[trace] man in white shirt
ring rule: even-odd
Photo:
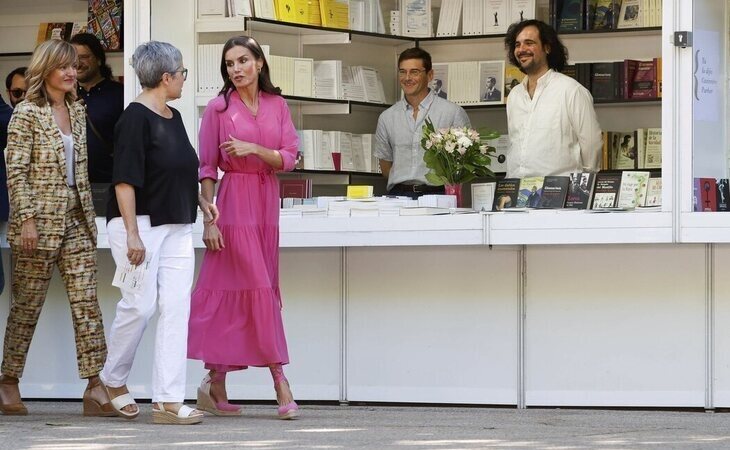
[[[399,55],[398,66],[399,82],[405,96],[380,115],[376,131],[374,155],[378,158],[382,173],[388,180],[388,194],[416,198],[425,194],[444,194],[444,187],[430,185],[425,177],[428,170],[423,159],[424,151],[420,146],[426,117],[430,119],[436,129],[442,128],[470,126],[469,118],[463,108],[441,97],[428,87],[434,76],[430,54],[421,48],[408,48]]]
[[[602,141],[601,131],[595,113],[591,94],[574,79],[560,73],[566,64],[568,53],[552,27],[538,20],[527,20],[510,26],[505,39],[505,44],[510,62],[527,75],[521,84],[512,89],[507,99],[507,112],[510,148],[507,158],[507,177],[520,178],[534,176],[567,175],[573,172],[597,172],[600,168]]]

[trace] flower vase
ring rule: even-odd
[[[462,184],[445,184],[445,195],[456,195],[456,206],[461,208],[463,204],[462,195]]]

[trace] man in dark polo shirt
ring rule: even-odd
[[[78,98],[85,103],[87,114],[87,130],[88,170],[91,183],[110,183],[112,178],[113,156],[113,138],[115,125],[123,110],[123,85],[111,79],[112,75],[111,69],[106,62],[106,56],[103,48],[96,36],[88,33],[80,33],[71,38],[71,42],[78,52],[78,69],[77,73],[78,85]]]

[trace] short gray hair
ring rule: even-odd
[[[170,73],[174,72],[182,67],[182,55],[179,49],[169,43],[157,41],[149,41],[138,46],[135,51],[132,57],[132,66],[143,88],[154,88],[158,86],[162,79],[163,73]]]

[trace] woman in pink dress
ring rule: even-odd
[[[205,223],[203,239],[207,248],[192,299],[189,327],[188,358],[203,360],[209,371],[198,390],[198,408],[219,415],[240,415],[240,407],[228,403],[225,384],[226,372],[244,369],[249,366],[268,367],[273,377],[280,418],[290,419],[299,412],[281,367],[290,361],[282,322],[279,283],[279,186],[275,171],[293,169],[297,153],[298,138],[287,104],[270,80],[269,69],[260,45],[251,37],[230,38],[224,46],[221,63],[221,74],[225,83],[218,96],[206,106],[199,134],[201,194],[206,202],[212,202],[219,168],[225,173],[217,194],[217,203],[220,213],[217,223]]]

